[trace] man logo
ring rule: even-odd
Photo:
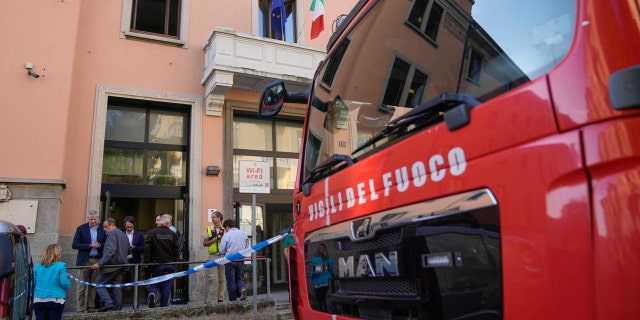
[[[371,277],[399,277],[398,258],[398,254],[395,250],[389,252],[381,252],[363,253],[359,255],[355,255],[340,257],[338,259],[338,267],[339,271],[337,276],[338,278]]]

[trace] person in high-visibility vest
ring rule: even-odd
[[[206,235],[203,241],[203,246],[208,247],[209,259],[211,261],[223,257],[219,250],[221,240],[225,230],[222,228],[223,215],[219,210],[214,209],[211,214],[212,225],[208,226],[206,230]],[[207,269],[207,282],[205,285],[205,303],[208,303],[210,288],[213,287],[212,293],[217,296],[217,300],[219,303],[223,302],[226,289],[226,279],[224,266],[218,266]]]

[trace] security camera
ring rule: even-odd
[[[32,70],[34,65],[33,64],[32,62],[27,62],[26,64],[25,62],[25,67],[28,71],[28,75],[34,77],[34,78],[38,78],[40,77],[37,73]]]

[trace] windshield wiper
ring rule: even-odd
[[[354,161],[347,155],[339,154],[333,154],[330,158],[324,161],[314,168],[303,182],[302,189],[305,196],[309,196],[311,187],[315,181],[319,180],[320,178],[329,174],[335,169],[337,165],[345,163],[346,167],[353,165]]]
[[[442,114],[454,108],[461,106],[467,111],[471,108],[481,104],[481,101],[471,95],[462,93],[455,94],[449,93],[441,93],[439,96],[429,100],[408,112],[388,123],[385,129],[378,133],[359,147],[354,150],[352,154],[356,153],[395,133],[407,128],[411,125],[416,125],[416,128],[442,121]],[[409,130],[403,133],[407,133],[414,130]]]
[[[455,94],[449,93],[441,93],[439,96],[427,101],[389,123],[389,125],[394,125],[399,126],[408,121],[413,121],[417,118],[429,113],[440,112],[444,112],[461,104],[466,104],[474,107],[482,103],[481,101],[471,95],[462,93]]]

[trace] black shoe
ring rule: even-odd
[[[148,296],[148,302],[149,308],[155,308],[156,306],[156,297],[155,293],[150,293]]]
[[[225,301],[223,300],[218,300],[218,303],[222,303]]]
[[[115,307],[113,306],[107,306],[103,307],[97,310],[97,312],[103,312],[115,310]]]

